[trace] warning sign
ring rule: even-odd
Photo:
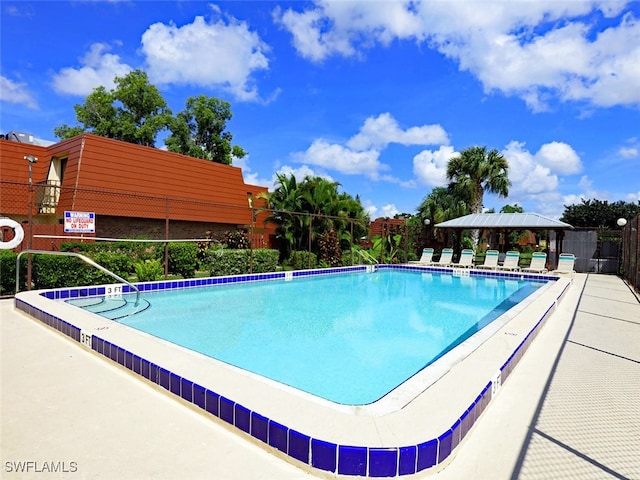
[[[87,212],[65,211],[64,214],[64,233],[95,233],[95,212]]]

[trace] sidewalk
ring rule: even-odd
[[[286,462],[216,422],[209,419],[120,368],[87,351],[47,327],[14,311],[12,299],[0,301],[1,408],[0,441],[1,477],[10,479],[35,478],[108,479],[311,479],[316,477]],[[640,303],[619,277],[601,275],[577,275],[575,283],[464,442],[460,445],[452,462],[441,473],[428,472],[408,478],[517,480],[560,479],[640,479]],[[68,473],[16,473],[17,462],[33,461],[41,471],[45,461],[67,469]],[[163,424],[150,421],[159,417],[167,420]]]

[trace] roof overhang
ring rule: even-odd
[[[440,228],[463,229],[482,229],[505,230],[560,230],[573,229],[572,225],[534,213],[488,213],[486,214],[472,214],[461,217],[436,224],[434,226]]]

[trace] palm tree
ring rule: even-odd
[[[436,187],[432,191],[423,201],[418,208],[418,214],[423,223],[428,219],[430,224],[433,225],[465,215],[469,213],[469,200],[464,196],[465,192],[461,190],[456,190],[452,188]],[[447,243],[447,237],[444,242]]]
[[[271,212],[266,221],[277,225],[276,236],[281,242],[281,259],[287,258],[292,251],[307,250],[318,253],[318,239],[329,232],[333,242],[346,243],[346,239],[351,240],[351,225],[354,224],[354,237],[365,232],[368,219],[359,199],[337,191],[340,184],[320,177],[307,177],[301,182],[297,182],[293,175],[277,174],[278,185],[274,191],[259,196],[266,199]]]
[[[483,196],[486,191],[502,197],[507,197],[511,183],[508,178],[508,160],[495,149],[487,151],[486,147],[474,146],[461,151],[459,156],[452,157],[447,164],[447,178],[450,183],[450,187],[458,191],[462,191],[470,200],[470,212],[476,214],[481,213],[483,208]],[[472,234],[474,245],[477,245],[479,233],[476,229]]]

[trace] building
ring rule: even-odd
[[[211,162],[150,147],[140,146],[86,133],[48,146],[22,140],[29,137],[14,136],[0,140],[0,217],[8,217],[24,225],[25,239],[20,248],[25,248],[30,233],[34,234],[31,248],[49,250],[58,248],[62,239],[52,237],[81,236],[65,227],[65,212],[94,213],[94,233],[82,234],[86,238],[188,239],[205,237],[209,231],[216,237],[230,230],[245,229],[253,234],[255,247],[269,246],[271,232],[263,225],[266,214],[258,212],[262,202],[257,196],[268,188],[244,183],[241,168]],[[3,227],[3,241],[14,234]]]

